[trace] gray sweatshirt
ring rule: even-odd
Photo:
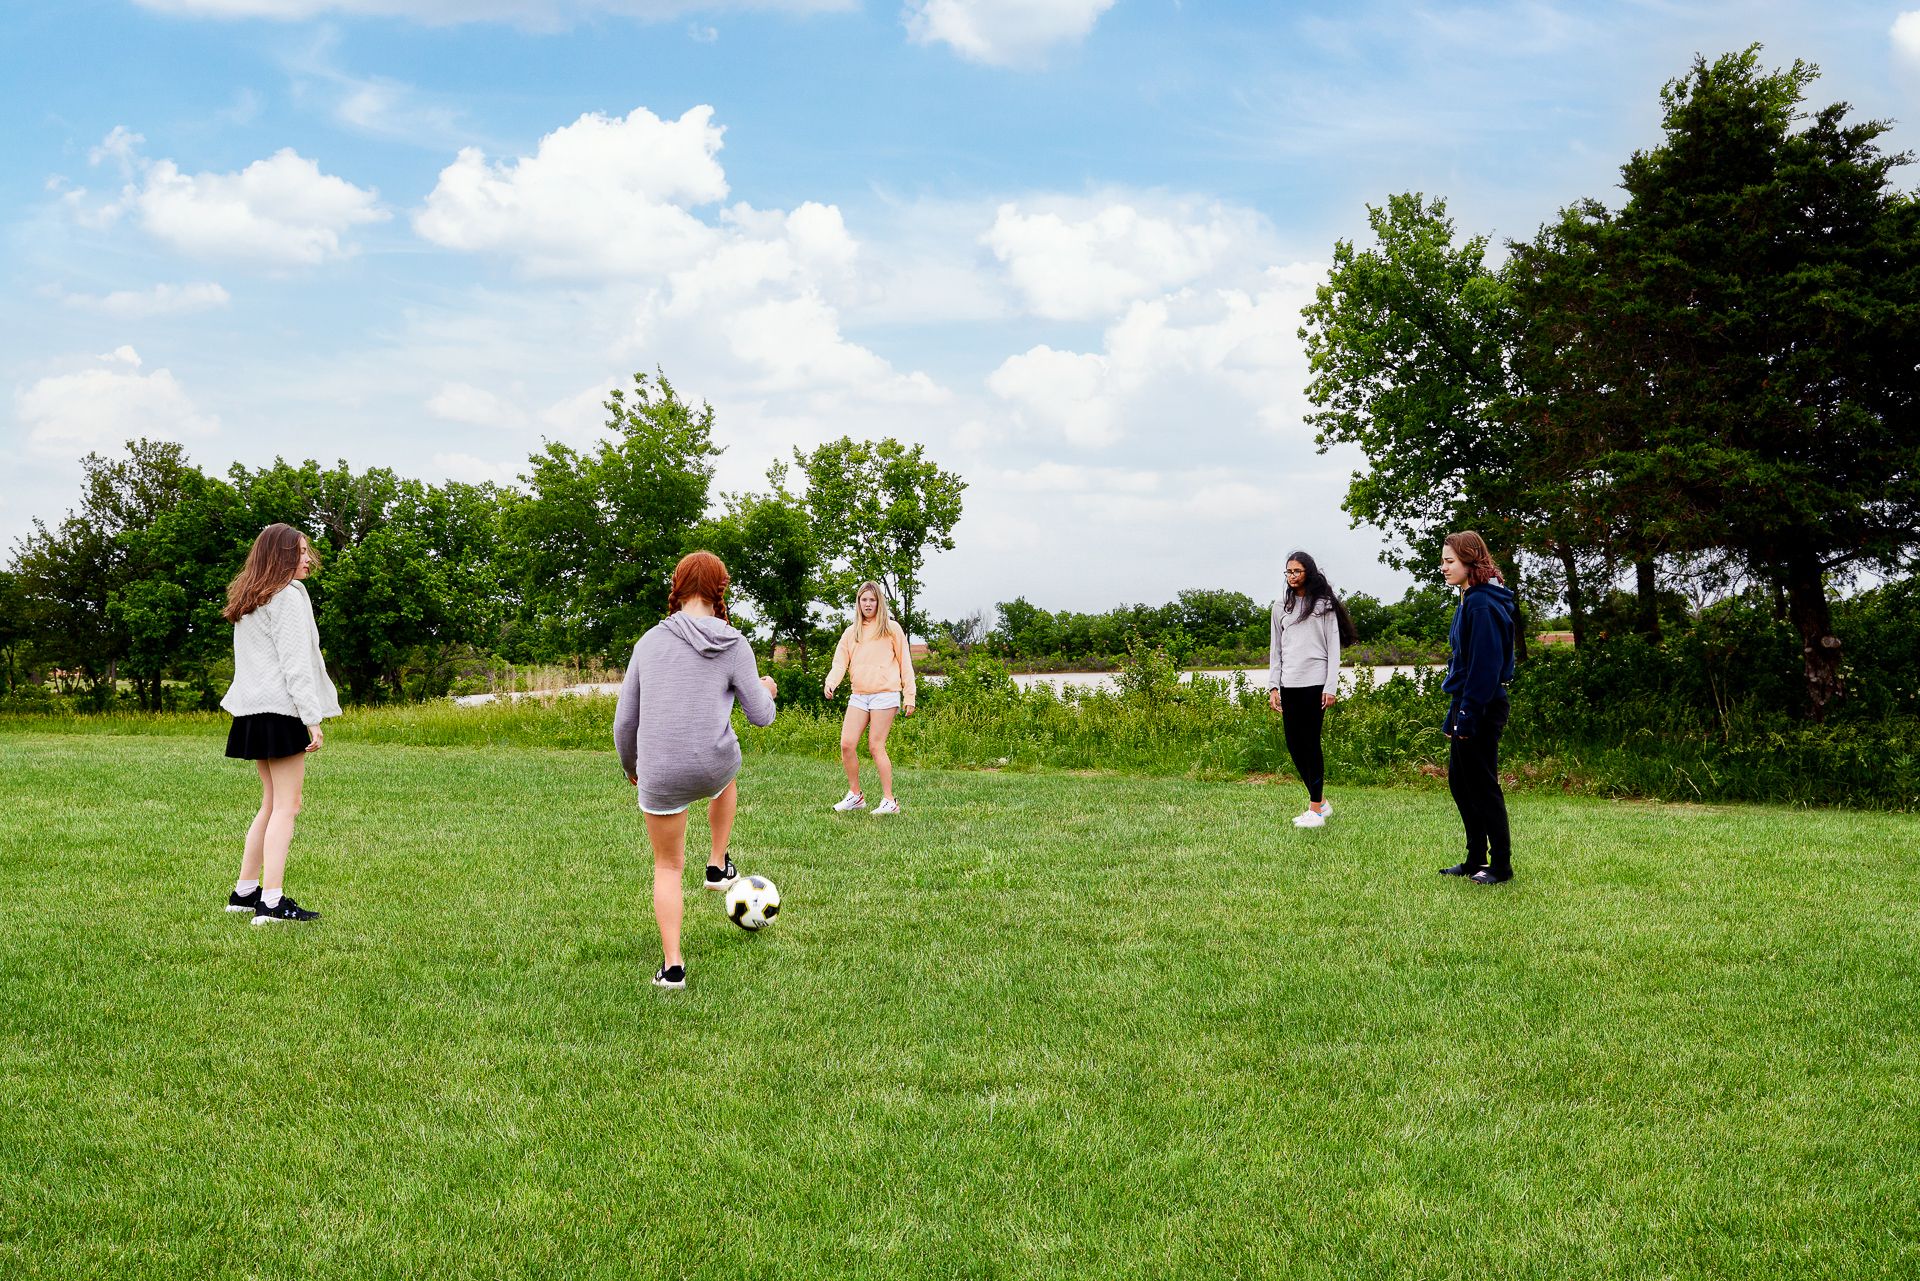
[[[1337,693],[1340,664],[1338,621],[1330,603],[1322,600],[1310,615],[1299,605],[1288,611],[1283,595],[1272,607],[1269,679],[1268,689],[1320,686],[1327,693]]]
[[[640,808],[667,814],[722,792],[738,771],[742,754],[730,717],[736,699],[753,725],[766,727],[775,719],[775,704],[759,681],[752,650],[740,633],[725,621],[677,612],[649,630],[637,643],[626,671],[615,714],[614,741],[624,772],[638,779]]]

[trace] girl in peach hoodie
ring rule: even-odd
[[[867,806],[860,784],[857,748],[862,727],[867,729],[869,751],[879,775],[884,800],[871,812],[876,816],[898,814],[901,810],[893,795],[891,762],[885,745],[896,713],[914,714],[916,689],[908,639],[900,625],[890,619],[880,585],[868,580],[857,588],[855,619],[839,639],[832,666],[824,681],[825,697],[832,699],[843,677],[850,676],[852,691],[842,725],[840,748],[850,790],[833,808],[843,813]]]

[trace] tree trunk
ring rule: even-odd
[[[1635,560],[1637,609],[1636,631],[1657,642],[1661,634],[1658,607],[1656,567],[1652,557],[1644,557]]]
[[[1566,594],[1574,643],[1576,650],[1585,643],[1586,632],[1585,606],[1577,562],[1572,546],[1561,544],[1556,548],[1566,576]]]
[[[1830,705],[1842,696],[1840,672],[1841,640],[1832,633],[1830,605],[1825,594],[1824,577],[1817,558],[1808,551],[1793,553],[1786,566],[1786,592],[1789,617],[1801,639],[1809,717],[1816,722],[1824,721]]]

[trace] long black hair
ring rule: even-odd
[[[1290,614],[1299,608],[1305,616],[1319,611],[1321,602],[1325,601],[1336,617],[1340,644],[1344,647],[1355,643],[1357,635],[1348,611],[1311,555],[1301,550],[1289,554],[1283,564],[1297,562],[1305,571],[1301,585],[1297,588],[1289,581],[1284,597],[1283,606]]]

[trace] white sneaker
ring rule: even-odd
[[[833,808],[836,812],[846,812],[865,808],[866,803],[863,794],[850,790]]]
[[[1322,803],[1322,808],[1320,812],[1324,817],[1330,818],[1333,813],[1333,807],[1330,799],[1324,799]]]
[[[901,807],[893,798],[887,797],[872,811],[872,816],[893,815],[901,813]]]
[[[1313,828],[1324,827],[1327,823],[1327,813],[1308,809],[1293,820],[1294,826],[1302,828]]]

